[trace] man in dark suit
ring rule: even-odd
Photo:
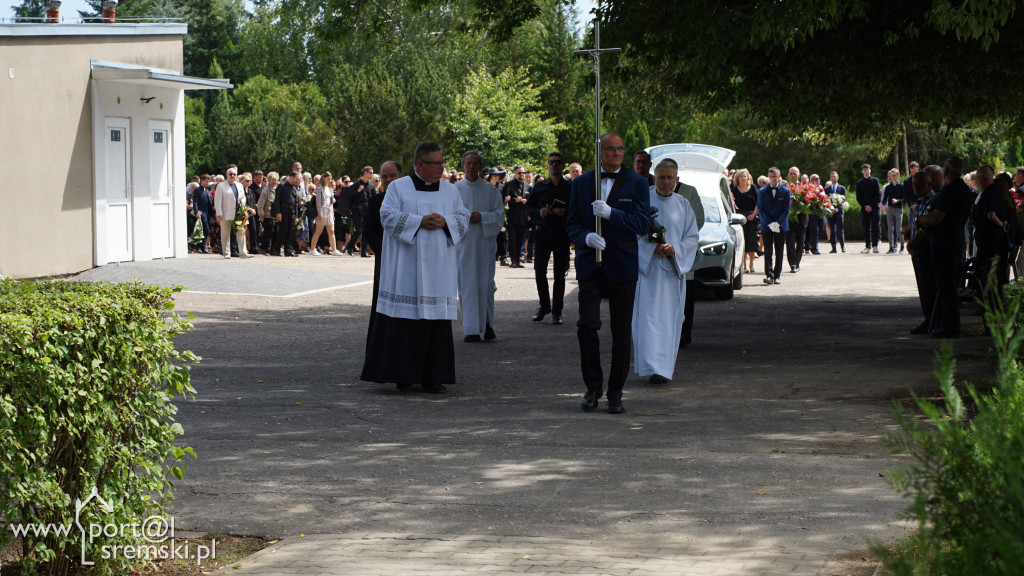
[[[651,198],[646,180],[622,166],[625,147],[621,137],[612,132],[601,136],[601,173],[587,172],[573,181],[569,207],[566,232],[576,246],[576,267],[579,286],[579,319],[577,326],[582,374],[587,390],[581,404],[583,411],[594,411],[603,392],[603,376],[598,333],[601,326],[600,305],[602,296],[608,297],[612,338],[612,359],[607,392],[609,414],[619,414],[625,412],[622,402],[622,391],[630,366],[632,312],[638,274],[638,235],[647,235],[650,227],[649,203]],[[602,234],[596,234],[596,217],[602,218]],[[602,262],[597,261],[597,250],[601,250]],[[601,197],[595,198],[598,183]]]
[[[764,243],[765,275],[764,284],[781,284],[781,279],[783,251],[789,226],[788,220],[791,202],[791,192],[782,182],[781,174],[777,167],[771,167],[768,172],[769,184],[758,190],[757,207],[760,218],[760,226]]]
[[[837,239],[842,252],[845,252],[844,211],[841,205],[833,207],[837,210],[832,215],[828,216],[828,223],[830,230],[830,240],[832,248],[830,253],[836,253]],[[837,171],[832,171],[829,178],[831,182],[830,186],[825,189],[825,193],[829,196],[836,194],[846,197],[846,187],[839,184],[839,175]]]
[[[508,252],[511,259],[511,268],[524,268],[520,262],[526,227],[528,223],[528,217],[526,207],[527,198],[524,166],[516,164],[513,179],[507,182],[504,189],[504,199],[508,206],[507,221]]]

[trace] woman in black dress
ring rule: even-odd
[[[974,219],[976,252],[977,259],[985,266],[995,257],[999,257],[997,280],[1000,286],[1007,283],[1009,279],[1007,260],[1009,249],[1009,235],[1011,228],[1010,215],[1015,215],[1015,207],[1009,195],[1009,187],[1013,184],[1007,175],[1000,174],[991,185],[981,192],[981,196],[975,207]],[[987,177],[991,178],[991,167],[985,166],[978,170],[990,171]]]
[[[757,189],[753,184],[752,176],[747,169],[743,168],[736,171],[731,188],[734,203],[738,213],[743,214],[748,220],[743,226],[744,236],[744,272],[753,273],[754,269],[754,261],[757,257],[758,247],[758,231],[759,225],[757,217]]]

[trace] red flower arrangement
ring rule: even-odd
[[[816,216],[828,216],[836,212],[830,200],[821,186],[816,186],[809,183],[798,183],[789,185],[791,192],[791,200],[790,219],[795,220],[798,215],[806,214]]]

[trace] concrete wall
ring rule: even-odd
[[[0,36],[0,172],[6,181],[0,188],[0,202],[5,214],[0,230],[0,275],[13,278],[26,278],[79,272],[93,266],[93,135],[90,78],[90,58],[181,71],[183,62],[182,35],[116,35]],[[134,90],[120,100],[125,107],[140,105]],[[168,116],[173,117],[175,110],[168,110]]]

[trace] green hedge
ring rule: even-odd
[[[1024,370],[1020,363],[1022,335],[1015,322],[1020,323],[1021,301],[1007,300],[1004,308],[986,313],[986,323],[993,338],[998,364],[995,386],[989,394],[981,392],[969,384],[958,390],[954,383],[955,367],[950,344],[946,341],[936,359],[935,372],[944,398],[940,404],[914,396],[924,419],[897,406],[894,410],[904,433],[888,438],[894,454],[909,454],[913,462],[889,472],[888,483],[911,502],[903,517],[915,521],[918,527],[915,536],[894,546],[876,546],[890,575],[998,575],[1013,576],[1024,574],[1024,396]]]
[[[190,352],[176,352],[172,338],[191,328],[189,321],[167,311],[173,309],[172,295],[181,288],[61,281],[25,282],[0,279],[0,511],[8,526],[0,532],[0,548],[11,539],[13,525],[73,525],[68,535],[50,533],[23,537],[23,573],[67,574],[78,570],[83,534],[74,526],[77,500],[86,501],[94,489],[113,509],[101,509],[96,498],[80,512],[81,525],[136,525],[152,515],[162,515],[173,494],[170,476],[183,477],[182,457],[193,450],[175,446],[174,439],[184,431],[174,420],[174,397],[195,395],[189,380],[189,367],[199,359]],[[93,574],[125,574],[139,562],[121,557],[103,560],[100,546],[140,544],[136,534],[86,539],[85,559],[95,562]]]

